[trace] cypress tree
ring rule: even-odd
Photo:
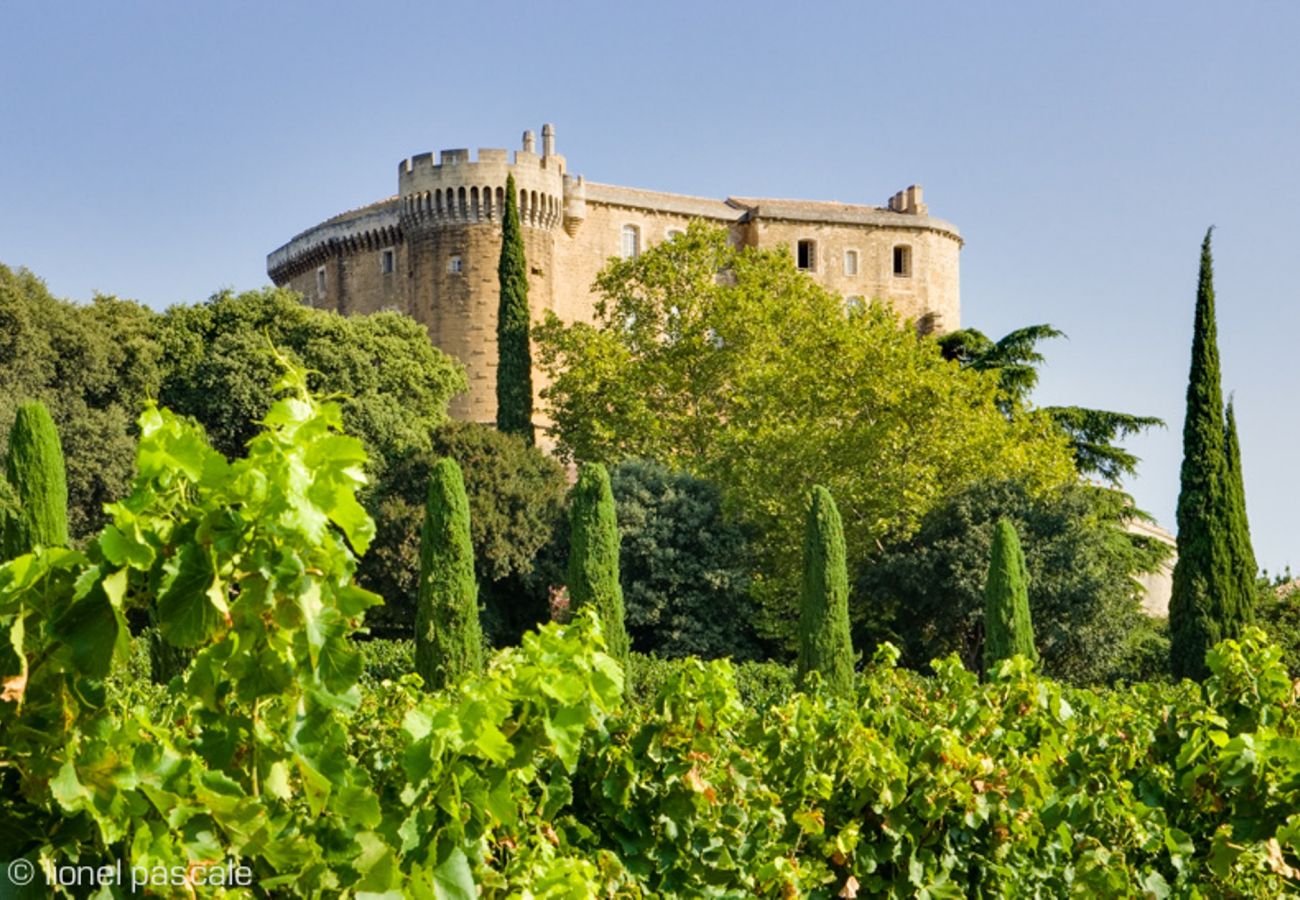
[[[615,507],[608,474],[604,466],[594,463],[583,463],[573,494],[570,516],[570,552],[568,566],[568,587],[571,605],[574,610],[589,606],[595,608],[602,622],[609,654],[625,666],[628,661],[629,641],[624,622],[624,602],[619,577],[619,556],[620,542]]]
[[[59,435],[51,417],[43,402],[33,401],[19,405],[10,433],[5,465],[5,475],[12,490],[14,507],[4,517],[3,533],[0,537],[0,556],[9,560],[38,547],[67,546],[68,540],[66,473]]]
[[[428,691],[440,690],[455,682],[465,673],[481,671],[482,665],[481,631],[470,529],[469,510],[461,469],[453,459],[443,457],[433,468],[429,484],[421,543],[421,568],[415,628],[415,666]]]
[[[1037,662],[1038,656],[1034,640],[1027,593],[1028,576],[1024,557],[1015,527],[1007,520],[1003,519],[997,523],[990,555],[990,563],[985,589],[985,622],[984,667],[987,674],[1001,661],[1018,654]]]
[[[1240,450],[1233,402],[1230,398],[1226,409],[1225,446],[1228,494],[1230,507],[1230,546],[1233,569],[1232,580],[1243,601],[1241,607],[1241,620],[1243,624],[1254,622],[1254,609],[1255,585],[1258,572],[1249,529]]]
[[[1183,455],[1177,511],[1177,561],[1174,569],[1169,614],[1171,642],[1171,670],[1174,676],[1200,679],[1206,676],[1205,654],[1217,641],[1238,635],[1252,602],[1253,585],[1244,595],[1239,580],[1234,577],[1231,499],[1227,453],[1227,428],[1225,424],[1216,331],[1210,229],[1202,243],[1183,441]]]
[[[498,271],[500,289],[497,327],[498,361],[496,389],[497,395],[497,426],[500,431],[520,435],[531,446],[534,442],[532,419],[533,399],[527,268],[518,209],[517,189],[511,173],[507,178],[502,233],[502,242]]]
[[[812,489],[807,515],[803,551],[803,578],[799,636],[798,679],[802,684],[809,672],[816,671],[831,691],[838,694],[851,694],[853,689],[854,652],[851,643],[847,604],[848,586],[845,545],[841,519],[831,493],[819,484]]]

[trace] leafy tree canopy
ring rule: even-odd
[[[1009,421],[997,410],[997,378],[953,366],[942,358],[934,341],[920,338],[887,307],[878,303],[847,316],[840,298],[797,271],[788,252],[731,247],[724,231],[696,223],[675,240],[657,245],[634,259],[614,261],[598,276],[594,324],[563,325],[552,315],[536,332],[540,355],[551,382],[547,395],[561,451],[570,457],[611,462],[634,457],[651,458],[719,484],[729,510],[761,529],[761,578],[755,585],[765,610],[762,629],[791,640],[796,627],[801,517],[790,515],[789,498],[803,496],[815,482],[825,485],[835,497],[843,518],[850,565],[858,563],[881,542],[912,535],[926,512],[954,490],[995,474],[1018,474],[1040,490],[1072,479],[1074,472],[1064,439],[1043,414],[1028,412]]]
[[[890,546],[884,555],[863,568],[858,587],[860,602],[854,607],[857,645],[869,650],[885,638],[902,645],[905,663],[917,667],[956,651],[968,668],[979,669],[982,654],[984,591],[995,525],[1005,517],[1019,533],[1029,576],[1029,599],[1036,644],[1046,673],[1080,683],[1104,682],[1126,663],[1126,638],[1143,623],[1136,573],[1154,570],[1169,550],[1157,541],[1123,530],[1123,520],[1136,514],[1122,493],[1075,483],[1038,497],[1018,481],[994,480],[967,487],[930,512],[916,536]]]
[[[99,295],[90,304],[75,304],[54,298],[38,278],[26,270],[12,270],[0,264],[0,455],[7,451],[7,438],[19,404],[29,400],[44,401],[56,425],[65,456],[69,501],[68,522],[71,539],[79,543],[105,523],[103,506],[125,494],[132,473],[137,415],[146,398],[156,394],[160,378],[160,350],[155,337],[159,316],[137,303]]]
[[[635,651],[669,657],[697,656],[704,658],[728,656],[738,659],[762,658],[762,649],[751,627],[754,612],[749,594],[753,566],[749,531],[723,514],[721,491],[709,482],[650,461],[628,459],[610,472],[621,538],[620,567],[628,631]]]
[[[431,448],[407,454],[392,463],[376,485],[367,503],[376,517],[377,533],[374,547],[361,563],[359,575],[363,585],[385,597],[386,605],[371,611],[369,622],[386,630],[408,631],[413,618],[419,566],[421,512],[432,469],[441,456],[455,460],[463,471],[470,512],[470,531],[478,580],[482,589],[494,582],[510,581],[499,590],[483,591],[490,623],[520,623],[510,629],[513,635],[545,617],[545,584],[535,586],[522,576],[532,575],[538,557],[565,522],[567,484],[562,466],[546,454],[527,445],[520,436],[502,434],[488,425],[450,421],[431,434]],[[563,583],[563,574],[548,572],[552,583]]]
[[[201,305],[172,307],[163,317],[161,328],[165,374],[158,399],[176,412],[193,416],[204,425],[215,448],[228,455],[237,455],[256,432],[256,424],[273,402],[271,386],[280,370],[272,345],[309,371],[313,392],[344,395],[343,412],[347,429],[361,437],[371,458],[371,472],[381,472],[389,462],[408,452],[429,449],[429,433],[445,422],[448,400],[466,387],[464,372],[452,359],[433,347],[424,328],[408,317],[394,312],[348,317],[307,307],[290,291],[271,288],[237,294],[223,291]]]
[[[1046,359],[1037,347],[1040,341],[1066,336],[1063,332],[1047,324],[1038,324],[1015,330],[995,342],[977,329],[968,328],[940,336],[937,340],[944,357],[972,370],[997,373],[999,382],[999,408],[1010,417],[1025,408],[1039,378],[1038,368]],[[1043,408],[1068,437],[1079,473],[1098,477],[1117,486],[1123,477],[1135,475],[1139,459],[1115,442],[1153,427],[1164,427],[1164,420],[1154,417],[1072,406]]]

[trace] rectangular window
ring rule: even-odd
[[[858,273],[858,250],[846,250],[844,256],[844,274],[847,276],[856,276]]]
[[[458,274],[462,273],[463,269],[462,257],[458,255],[454,255],[449,258],[448,262],[447,271],[452,274]]]
[[[639,254],[640,250],[640,229],[634,225],[625,225],[622,230],[622,257],[626,259],[636,258]]]
[[[325,267],[319,267],[316,272],[316,279],[317,295],[324,296],[326,292],[326,271]]]
[[[815,241],[809,240],[800,240],[797,244],[797,266],[800,270],[811,271],[815,270],[816,250],[816,245]]]
[[[381,274],[393,274],[395,266],[395,253],[393,249],[384,249],[381,253]]]
[[[893,248],[893,274],[897,277],[909,277],[911,274],[912,263],[911,256],[911,247],[904,245],[898,245]]]

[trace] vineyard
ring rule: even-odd
[[[353,640],[366,609],[382,601],[352,580],[374,527],[357,500],[365,451],[342,431],[338,406],[312,398],[301,372],[291,371],[244,460],[229,461],[209,447],[200,428],[159,408],[144,412],[134,487],[88,550],[46,549],[0,567],[3,693],[0,703],[0,857],[34,865],[28,896],[49,896],[59,866],[169,868],[233,861],[252,870],[252,885],[176,883],[155,893],[245,896],[468,897],[1277,896],[1300,891],[1300,739],[1293,685],[1277,651],[1255,630],[1211,650],[1209,680],[1098,691],[1071,688],[1038,676],[1022,656],[1001,662],[983,681],[950,657],[925,676],[897,667],[897,650],[882,644],[845,691],[822,690],[814,676],[802,691],[760,667],[683,660],[649,667],[634,657],[635,683],[610,653],[593,607],[537,630],[445,690],[427,693],[398,654]],[[166,685],[151,685],[142,664],[147,636],[179,673]],[[133,638],[127,618],[147,610],[154,627]],[[122,886],[103,885],[97,896],[126,895]]]

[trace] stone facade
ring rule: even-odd
[[[929,216],[920,186],[898,192],[881,208],[833,203],[732,197],[718,200],[599,184],[572,175],[555,148],[554,128],[544,125],[540,154],[532,132],[525,132],[521,150],[480,149],[474,158],[464,149],[419,155],[399,163],[397,195],[335,217],[303,232],[268,256],[268,272],[274,283],[297,290],[312,305],[349,314],[397,309],[424,323],[434,344],[459,360],[467,369],[471,390],[452,402],[453,417],[485,422],[495,421],[497,271],[506,175],[515,174],[530,278],[530,302],[535,320],[552,310],[565,321],[590,321],[593,314],[592,282],[610,257],[640,252],[698,219],[727,228],[737,244],[766,248],[785,246],[808,275],[848,298],[888,300],[921,331],[949,331],[960,326],[958,255],[963,240],[953,225]]]

